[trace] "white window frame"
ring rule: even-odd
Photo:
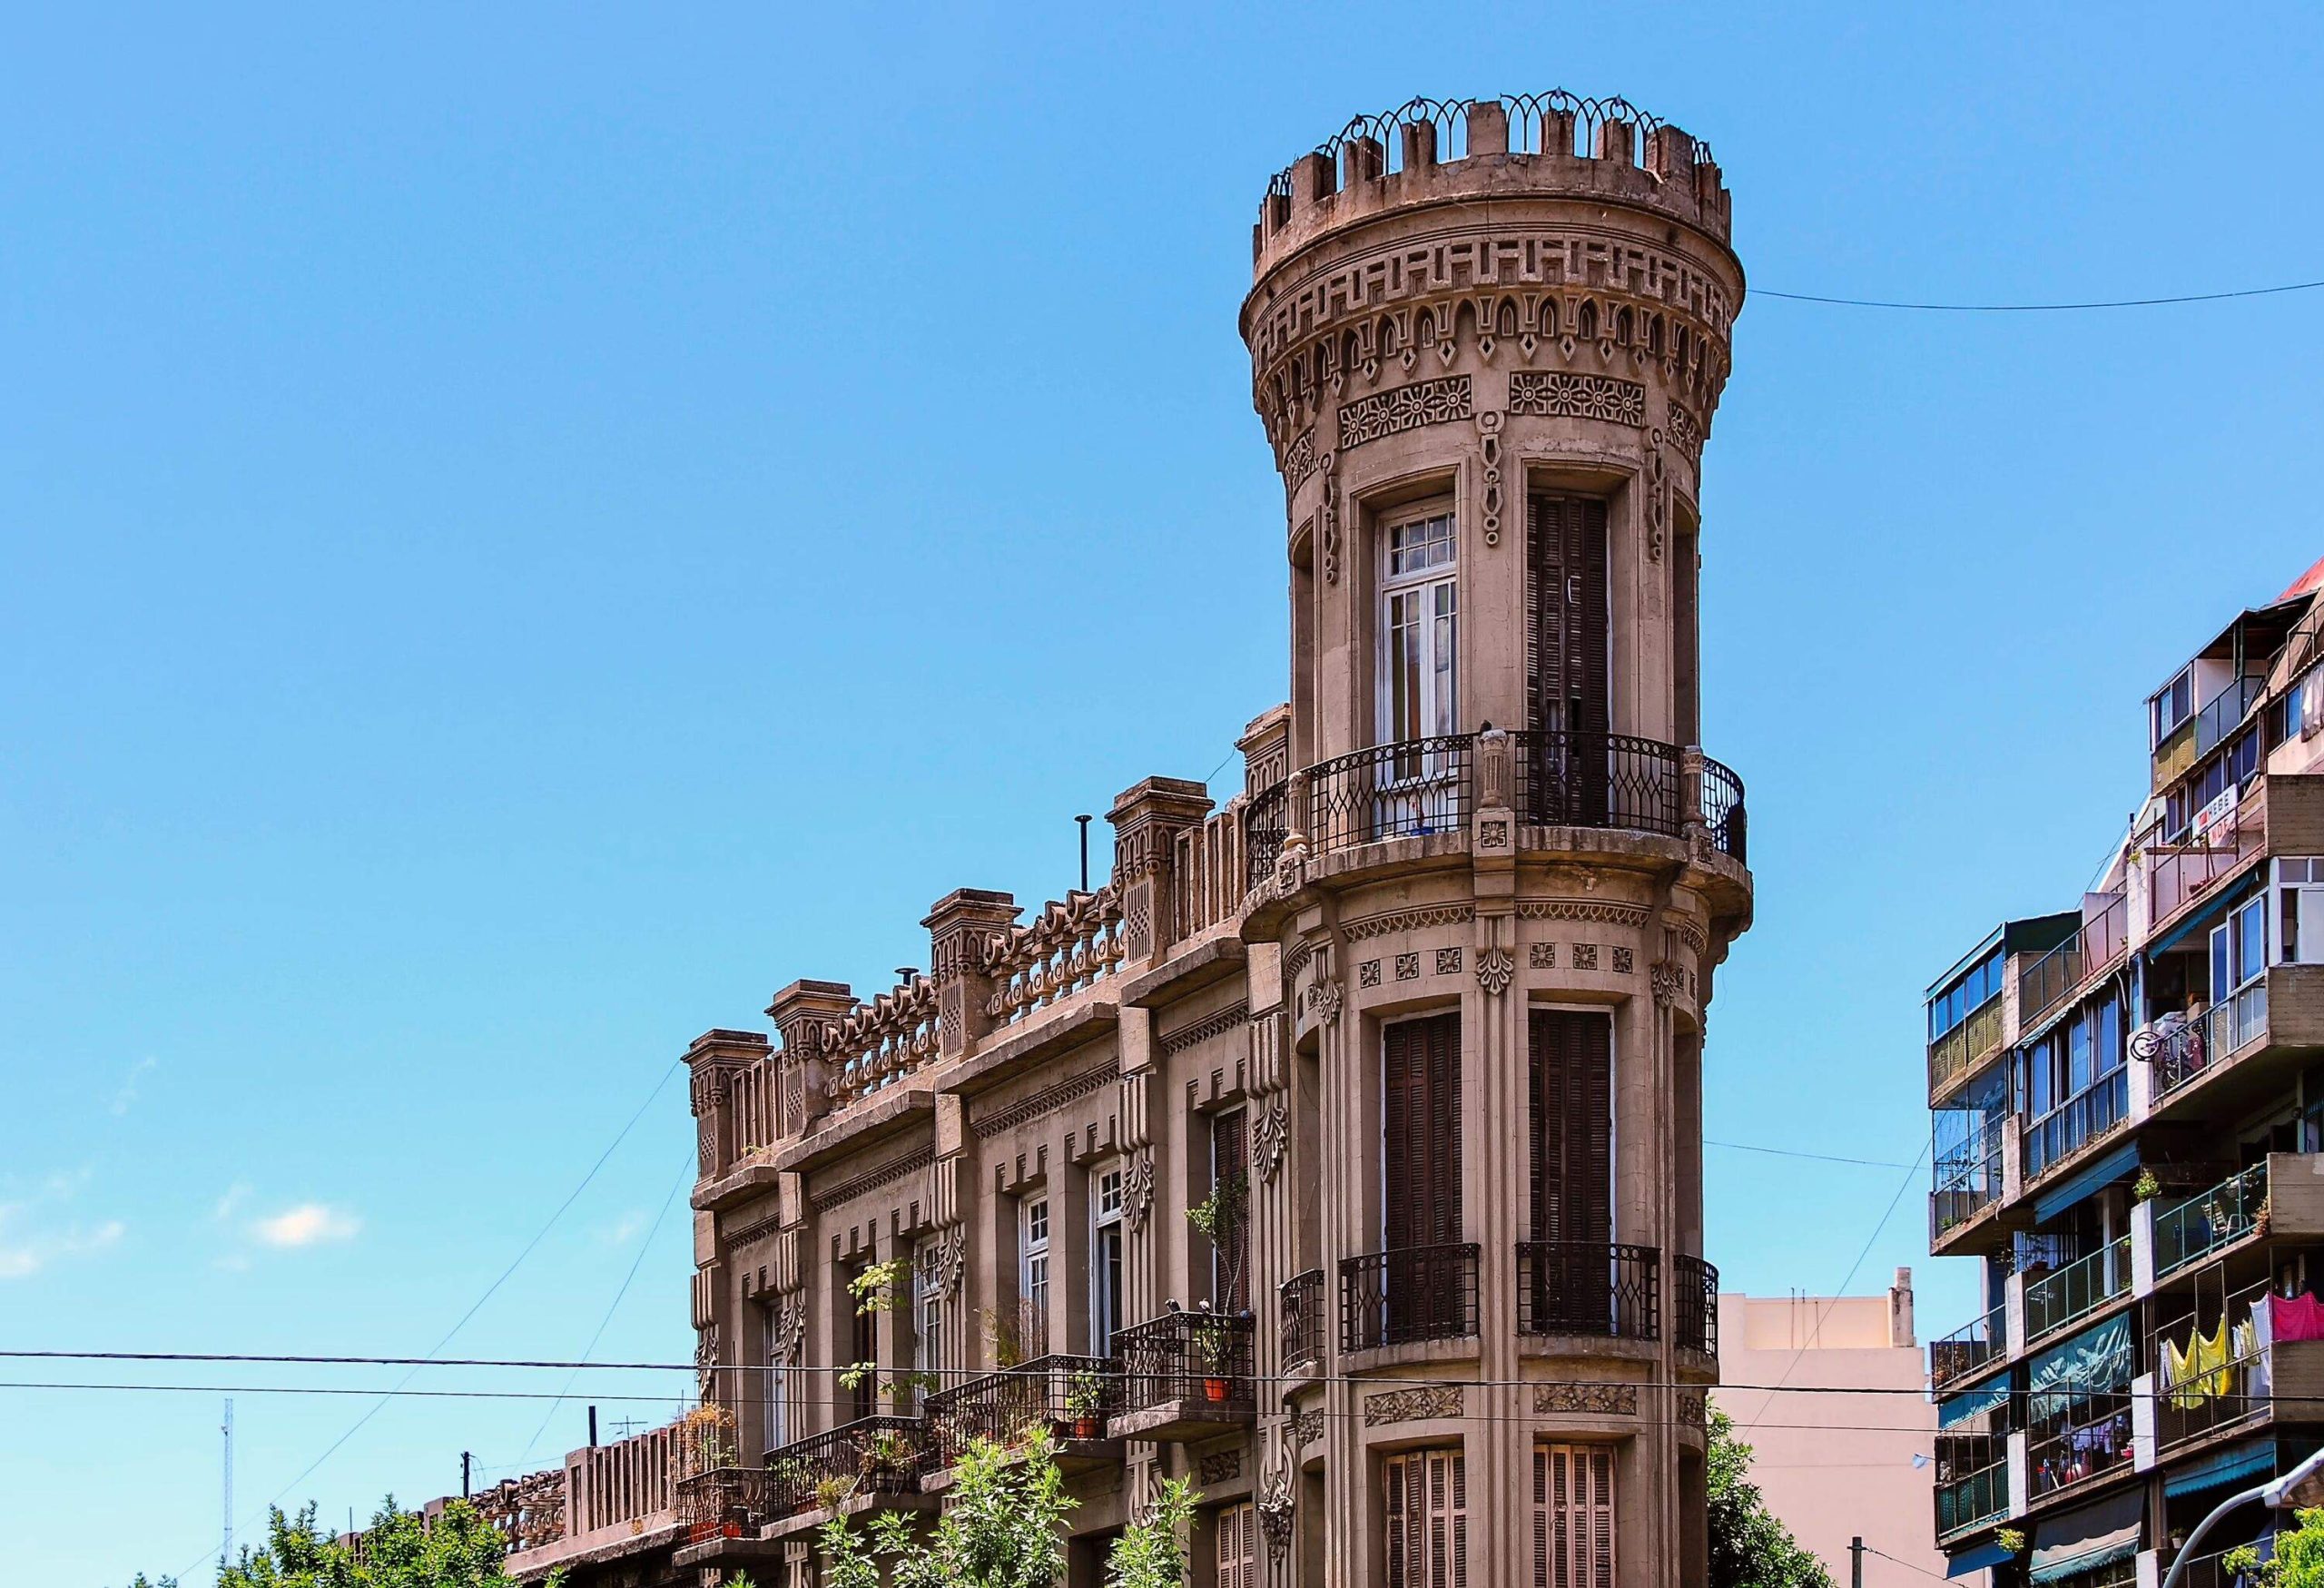
[[[786,1348],[783,1335],[782,1307],[779,1303],[769,1303],[761,1309],[764,1326],[764,1368],[762,1390],[763,1448],[771,1452],[788,1443],[788,1376]]]
[[[2324,857],[2283,857],[2274,861],[2274,889],[2278,896],[2271,930],[2270,958],[2274,963],[2324,963]]]
[[[1382,517],[1378,538],[1378,651],[1376,710],[1380,742],[1387,745],[1459,733],[1459,522],[1452,501],[1438,499]],[[1422,669],[1409,712],[1399,713],[1399,630],[1413,629]],[[1410,567],[1399,569],[1399,535],[1417,529],[1426,533]]]
[[[1029,1355],[1046,1355],[1050,1282],[1051,1204],[1045,1193],[1024,1198],[1020,1203],[1020,1228],[1019,1291],[1020,1317],[1019,1323],[1020,1336],[1029,1323],[1039,1329],[1042,1350]]]
[[[1116,1258],[1113,1277],[1119,1279],[1126,1253],[1123,1229],[1126,1198],[1126,1165],[1118,1160],[1094,1168],[1090,1175],[1091,1238],[1089,1244],[1089,1313],[1092,1356],[1110,1356],[1113,1334],[1127,1326],[1127,1319],[1111,1315],[1126,1303],[1126,1287],[1109,1286],[1107,1259],[1109,1247]]]

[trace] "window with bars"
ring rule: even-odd
[[[1610,1445],[1543,1442],[1535,1445],[1533,1460],[1532,1514],[1535,1564],[1533,1588],[1613,1588],[1615,1582],[1615,1451]]]
[[[1258,1569],[1259,1528],[1256,1504],[1247,1502],[1218,1507],[1215,1518],[1215,1588],[1260,1588],[1261,1577]]]
[[[1467,1588],[1465,1477],[1463,1455],[1457,1445],[1423,1449],[1391,1456],[1384,1464],[1386,1588]]]

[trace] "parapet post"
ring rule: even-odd
[[[697,1121],[699,1179],[711,1179],[725,1173],[743,1149],[743,1122],[738,1110],[736,1079],[756,1065],[763,1065],[770,1050],[766,1038],[759,1033],[715,1028],[695,1038],[684,1057],[689,1071],[691,1109]]]
[[[1020,912],[1009,892],[959,888],[938,901],[921,924],[931,932],[931,974],[939,1000],[939,1051],[945,1060],[956,1059],[972,1050],[994,1024],[989,1008],[993,981],[986,967],[989,952],[1011,931]]]
[[[1120,794],[1107,815],[1117,834],[1113,884],[1119,894],[1125,964],[1148,962],[1163,954],[1172,940],[1177,924],[1171,918],[1171,862],[1176,834],[1204,821],[1213,805],[1205,784],[1170,777],[1149,777]]]
[[[837,1025],[856,1008],[856,1001],[848,983],[799,979],[777,992],[766,1011],[774,1021],[783,1041],[778,1074],[778,1134],[788,1139],[803,1133],[827,1110],[831,1078],[824,1057]]]

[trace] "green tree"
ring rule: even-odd
[[[1767,1511],[1761,1493],[1748,1479],[1752,1448],[1735,1438],[1731,1418],[1714,1408],[1710,1417],[1708,1467],[1710,1588],[1835,1588],[1825,1565],[1797,1544],[1785,1525]]]
[[[398,1508],[390,1497],[374,1515],[359,1553],[349,1549],[318,1527],[313,1504],[292,1514],[271,1508],[267,1541],[256,1549],[246,1545],[219,1573],[217,1588],[516,1588],[501,1567],[507,1549],[502,1535],[465,1502],[451,1502],[430,1522]],[[153,1585],[140,1573],[131,1588],[176,1588],[171,1578]]]
[[[878,1512],[863,1530],[837,1514],[824,1525],[819,1540],[830,1588],[881,1588],[882,1561],[891,1588],[1052,1588],[1065,1569],[1064,1516],[1078,1504],[1065,1494],[1047,1433],[1043,1431],[1014,1448],[980,1438],[972,1439],[955,1464],[947,1508],[926,1540],[920,1539],[912,1514]]]
[[[1182,1588],[1186,1574],[1185,1534],[1192,1516],[1196,1494],[1185,1479],[1166,1479],[1153,1505],[1127,1526],[1109,1552],[1106,1571],[1107,1588]]]
[[[2259,1563],[2256,1550],[2247,1546],[2228,1553],[2222,1563],[2227,1573],[2241,1574],[2240,1580],[2252,1588],[2324,1588],[2324,1510],[2311,1509],[2297,1513],[2295,1527],[2278,1535],[2270,1561]]]

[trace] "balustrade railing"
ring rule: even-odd
[[[1652,1247],[1600,1242],[1529,1242],[1517,1245],[1517,1328],[1523,1336],[1573,1335],[1652,1340],[1659,1337],[1660,1303],[1659,1251]]]
[[[1002,1025],[1019,1022],[1115,973],[1126,953],[1119,935],[1122,919],[1119,893],[1108,883],[1092,892],[1070,891],[1064,901],[1051,901],[1033,922],[1014,928],[992,943],[983,966],[995,985],[986,1011]]]
[[[1998,1306],[1981,1317],[1928,1344],[1932,1387],[1942,1387],[1973,1376],[2002,1356],[2005,1349],[2005,1310]]]
[[[1246,863],[1244,883],[1246,893],[1259,886],[1272,876],[1285,838],[1288,820],[1288,790],[1286,783],[1278,783],[1251,797],[1243,813],[1243,848]]]
[[[2019,1021],[2021,1032],[2027,1031],[2086,983],[2120,961],[2127,949],[2128,919],[2127,894],[2118,893],[2096,913],[2087,916],[2073,937],[2024,966],[2019,973]]]
[[[2029,1183],[2053,1166],[2119,1129],[2128,1117],[2129,1098],[2127,1068],[2118,1068],[2025,1126],[2023,1133],[2024,1173]]]
[[[2269,1027],[2268,984],[2262,978],[2185,1021],[2167,1029],[2159,1025],[2133,1039],[2132,1053],[2152,1064],[2152,1095],[2158,1100],[2178,1090],[2215,1064],[2264,1036]]]
[[[934,983],[917,974],[859,1006],[836,1025],[824,1056],[832,1074],[829,1093],[835,1106],[842,1106],[884,1088],[935,1060],[940,1050],[940,1011]]]
[[[1467,1243],[1412,1248],[1345,1258],[1340,1265],[1340,1335],[1343,1352],[1431,1340],[1472,1336],[1478,1333],[1478,1244]]]
[[[882,1415],[860,1418],[772,1451],[763,1470],[764,1520],[774,1521],[861,1494],[910,1494],[918,1492],[921,1476],[941,1460],[927,1423],[921,1418]]]
[[[1120,1411],[1130,1414],[1173,1403],[1197,1402],[1248,1408],[1254,1398],[1254,1320],[1251,1315],[1196,1310],[1167,1313],[1114,1334],[1114,1355],[1120,1370]]]
[[[567,1486],[566,1473],[561,1467],[509,1479],[472,1494],[468,1500],[480,1519],[500,1534],[509,1553],[542,1548],[567,1537]]]
[[[672,1508],[676,1503],[675,1488],[681,1475],[699,1465],[697,1437],[681,1421],[615,1442],[575,1452],[567,1459],[565,1475],[570,1496],[569,1529],[574,1536],[636,1521]]]
[[[2255,1232],[2269,1200],[2267,1161],[2263,1159],[2250,1168],[2155,1216],[2153,1226],[2155,1270],[2158,1278],[2169,1276],[2212,1252],[2236,1242]]]
[[[1324,1359],[1324,1271],[1321,1267],[1306,1270],[1284,1282],[1279,1290],[1281,1322],[1280,1347],[1285,1369],[1321,1366]]]
[[[1673,1254],[1672,1323],[1674,1342],[1679,1347],[1716,1356],[1718,1350],[1718,1269],[1703,1259],[1685,1253]]]
[[[1121,1370],[1113,1358],[1058,1354],[1043,1356],[966,1381],[926,1396],[922,1411],[941,1465],[955,1463],[973,1438],[1005,1445],[1020,1444],[1031,1434],[1044,1431],[1059,1439],[1096,1440],[1105,1436],[1106,1420],[1118,1409],[1121,1397]]]
[[[2029,1342],[2037,1341],[2069,1327],[2112,1300],[2127,1293],[2131,1281],[2130,1244],[2127,1235],[2053,1272],[2025,1284],[2023,1294],[2026,1332]]]

